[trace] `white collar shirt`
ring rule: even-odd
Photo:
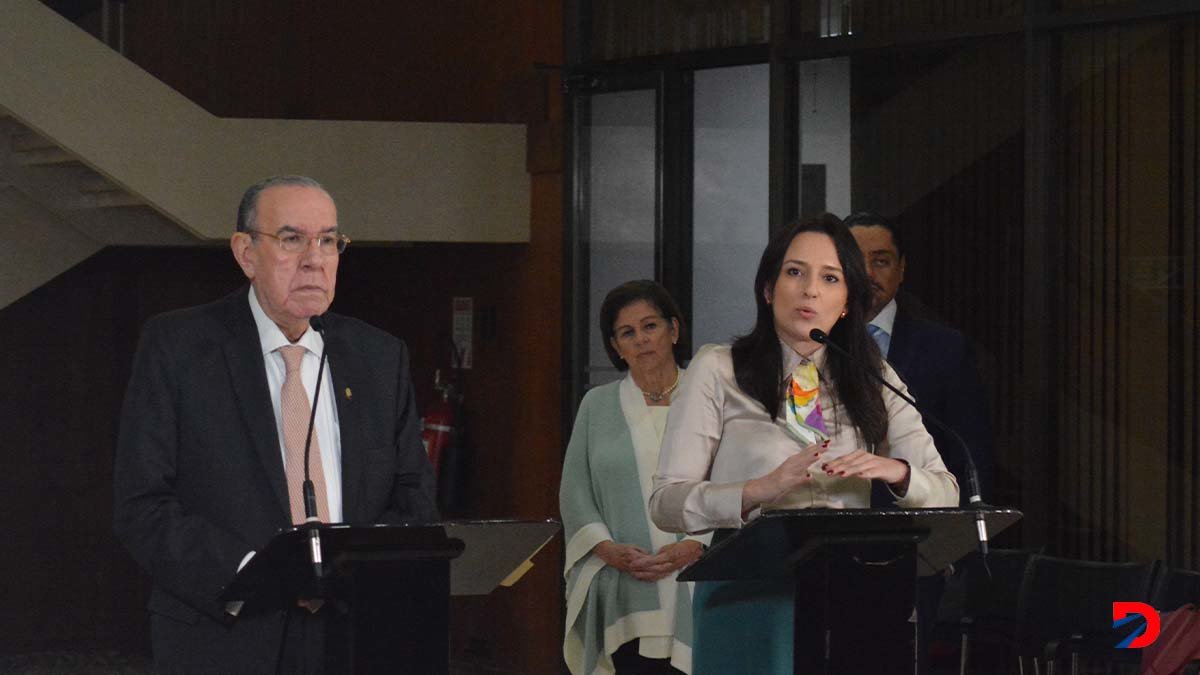
[[[898,306],[894,297],[869,323],[878,327],[890,337],[894,335],[894,325],[898,310]]]

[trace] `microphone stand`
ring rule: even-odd
[[[305,513],[305,524],[308,528],[309,549],[314,572],[318,595],[320,594],[323,575],[323,562],[322,558],[318,511],[314,485],[310,477],[310,452],[315,424],[315,419],[325,364],[327,359],[327,345],[324,341],[324,325],[322,317],[318,315],[310,318],[310,326],[322,336],[323,343],[305,443],[304,454],[304,480],[302,489]]]
[[[926,412],[910,397],[889,382],[873,368],[867,368],[867,372],[876,380],[922,414],[923,418],[949,434],[961,446],[967,464],[969,496],[969,504],[975,511],[975,518],[980,550],[984,562],[985,570],[988,551],[988,536],[987,525],[982,508],[987,506],[981,497],[980,481],[972,454],[967,444],[956,431]],[[820,344],[828,346],[851,362],[855,361],[848,352],[830,339],[827,334],[819,329],[811,329],[809,337]]]

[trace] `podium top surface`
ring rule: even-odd
[[[456,521],[428,524],[370,524],[366,525],[324,524],[319,527],[322,555],[329,574],[358,563],[395,563],[446,560],[450,563],[451,595],[478,595],[490,593],[497,585],[537,552],[562,527],[556,520],[534,521],[502,520]],[[263,598],[270,602],[279,602],[283,598],[295,598],[297,590],[311,584],[313,575],[308,546],[308,527],[302,526],[281,531],[241,569],[225,589],[222,600],[243,600]]]
[[[461,556],[451,562],[451,596],[485,595],[491,592],[505,579],[539,551],[561,528],[561,524],[554,520],[532,521],[456,521],[443,523],[447,536],[464,542],[465,547]]]
[[[796,564],[829,545],[846,546],[917,543],[918,574],[927,575],[939,571],[978,547],[976,516],[982,512],[990,535],[996,535],[1022,518],[1021,511],[1007,508],[966,509],[952,508],[927,508],[923,509],[805,509],[769,511],[715,544],[696,562],[678,575],[682,581],[759,579],[791,576]]]

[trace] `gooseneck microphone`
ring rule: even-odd
[[[988,531],[982,508],[987,506],[982,499],[978,473],[970,448],[956,431],[926,412],[910,397],[889,382],[873,368],[866,368],[867,372],[876,380],[922,414],[923,419],[927,420],[953,437],[962,449],[967,465],[969,496],[969,505],[976,509],[976,524],[981,554],[986,558],[988,551]],[[828,346],[850,361],[854,360],[848,352],[830,339],[824,331],[813,328],[808,336],[817,343]]]
[[[306,522],[308,526],[310,555],[316,579],[319,583],[323,576],[323,564],[321,548],[318,511],[314,485],[310,477],[310,452],[314,430],[317,407],[327,355],[327,344],[324,340],[325,335],[323,317],[315,314],[309,319],[310,327],[322,336],[323,343],[305,443],[304,454],[304,479],[302,489]]]

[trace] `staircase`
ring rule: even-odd
[[[0,308],[7,305],[107,246],[142,244],[150,245],[197,244],[200,240],[149,206],[141,199],[90,168],[76,157],[22,124],[0,108],[0,230],[6,243],[0,250]]]
[[[194,244],[201,240],[150,206],[142,199],[93,169],[71,153],[27,127],[0,109],[0,185],[4,188],[5,200],[32,200],[65,227],[69,227],[100,245],[149,245]]]
[[[321,180],[337,200],[342,228],[358,242],[523,242],[529,239],[529,177],[525,168],[525,129],[523,125],[232,119],[216,118],[35,0],[1,0],[0,5],[0,116],[0,235],[0,309],[108,245],[194,245],[228,238],[243,189],[266,175],[301,172]]]

